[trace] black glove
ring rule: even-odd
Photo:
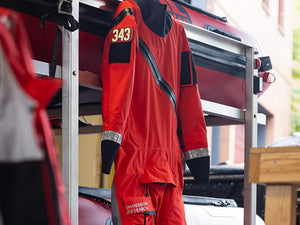
[[[206,156],[204,157],[200,157],[189,160],[186,161],[187,164],[193,177],[194,177],[195,183],[199,183],[197,184],[204,183],[209,183],[209,179],[210,163],[210,156]]]
[[[107,140],[103,140],[101,143],[102,164],[102,172],[106,174],[110,174],[110,171],[114,160],[117,154],[120,144],[117,143],[113,141]]]

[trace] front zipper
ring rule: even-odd
[[[168,83],[165,81],[160,73],[160,72],[153,56],[150,50],[144,41],[139,37],[139,49],[147,61],[153,74],[156,81],[159,86],[167,96],[170,100],[173,106],[175,113],[175,114],[177,118],[177,113],[176,106],[177,106],[175,93],[174,92]]]

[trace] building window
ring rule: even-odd
[[[262,6],[265,11],[267,14],[268,16],[269,14],[269,0],[262,0]]]
[[[281,33],[283,33],[284,27],[284,0],[279,0],[278,5],[278,28]]]
[[[206,9],[206,0],[189,0],[191,5],[204,10]]]

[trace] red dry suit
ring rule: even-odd
[[[112,161],[115,160],[115,175],[114,179],[115,193],[122,224],[174,224],[178,225],[186,224],[181,194],[183,186],[182,152],[187,162],[208,157],[206,129],[197,83],[196,76],[191,58],[191,54],[183,26],[166,12],[166,5],[162,5],[157,1],[128,0],[120,3],[115,13],[111,28],[105,41],[101,70],[103,89],[102,105],[103,121],[103,133],[101,146],[102,154],[102,171],[109,174]],[[114,224],[121,224],[121,223],[114,218]],[[208,168],[203,172],[208,173]]]
[[[34,72],[32,64],[32,59],[25,30],[21,19],[15,12],[0,7],[0,125],[1,129],[0,136],[0,178],[1,182],[0,191],[0,223],[7,225],[30,225],[34,224],[57,225],[69,225],[70,221],[66,202],[64,189],[57,159],[57,153],[50,124],[46,113],[45,108],[62,83],[59,80],[39,79]]]

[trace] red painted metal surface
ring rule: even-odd
[[[112,225],[111,218],[111,207],[106,205],[105,204],[93,199],[83,197],[79,197],[79,225],[94,225],[99,224],[108,225]]]
[[[233,34],[234,34],[240,38],[242,43],[255,47],[259,47],[256,41],[249,33],[245,32],[242,30],[234,27],[229,24],[229,23],[216,19],[210,17],[194,10],[190,8],[182,6],[174,1],[170,0],[160,0],[161,3],[166,4],[168,5],[167,10],[172,14],[178,19],[202,28],[207,24],[218,28],[229,32]]]
[[[51,62],[56,32],[57,24],[46,20],[46,26],[42,28],[40,27],[41,19],[36,17],[31,16],[26,14],[22,14],[22,16],[26,29],[28,32],[29,38],[31,43],[31,47],[33,52],[34,59],[46,62]],[[104,38],[81,31],[79,33],[79,69],[83,71],[87,70],[98,75],[100,71],[100,64],[102,56],[102,52],[104,40]],[[58,65],[61,65],[61,47],[60,52],[58,56]]]

